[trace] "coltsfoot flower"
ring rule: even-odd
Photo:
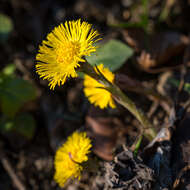
[[[52,32],[48,34],[47,39],[43,41],[41,46],[39,47],[39,51],[36,57],[37,62],[36,69],[41,78],[49,80],[50,89],[54,89],[56,85],[63,85],[68,77],[77,77],[77,73],[76,73],[75,69],[80,66],[79,62],[85,62],[83,57],[91,54],[91,53],[96,51],[96,46],[93,44],[97,41],[100,40],[98,32],[96,30],[92,29],[92,25],[86,22],[82,22],[79,18],[79,20],[65,22],[65,24],[60,24],[57,28],[56,26]]]
[[[90,152],[91,144],[91,140],[87,137],[85,132],[75,132],[70,136],[69,136],[66,142],[57,150],[54,163],[55,165],[55,172],[54,179],[62,188],[69,178],[76,178],[80,181],[81,174],[81,170],[82,172],[83,168],[81,164],[82,163],[88,160],[88,155]]]
[[[105,86],[94,79],[87,75],[85,75],[84,80],[84,92],[86,96],[87,96],[89,101],[96,106],[98,106],[102,109],[106,108],[108,105],[112,108],[114,108],[116,107],[114,101],[113,101],[111,93],[105,89],[102,89],[106,87]],[[109,70],[108,68],[104,68],[103,64],[100,64],[98,67],[99,71],[103,74],[106,79],[112,83],[113,83],[115,75],[110,71]]]

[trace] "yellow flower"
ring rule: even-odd
[[[82,163],[88,160],[88,155],[86,154],[90,153],[91,144],[91,140],[87,137],[85,132],[79,133],[80,132],[75,132],[70,136],[69,136],[67,140],[57,151],[55,157],[55,163],[54,161],[55,167],[55,173],[54,178],[56,182],[61,186],[62,188],[69,178],[78,178],[78,180],[80,180],[81,174],[81,170],[82,172],[83,168],[81,164]]]
[[[100,39],[96,39],[99,35],[97,31],[91,28],[91,24],[86,23],[88,22],[83,22],[79,19],[80,20],[65,22],[65,25],[61,24],[57,27],[55,27],[53,31],[48,34],[46,42],[45,39],[39,49],[39,51],[36,57],[37,62],[36,69],[41,78],[49,80],[50,89],[54,89],[57,84],[59,86],[65,83],[67,77],[77,77],[77,73],[76,73],[75,69],[80,66],[79,62],[85,62],[83,56],[87,56],[96,51],[96,46],[93,44]]]
[[[108,105],[113,108],[115,108],[116,107],[114,102],[113,100],[110,92],[101,88],[104,88],[104,85],[95,80],[89,76],[87,75],[85,75],[84,80],[84,92],[85,94],[88,98],[90,102],[96,106],[98,106],[102,109],[108,106]],[[112,83],[113,83],[115,77],[113,73],[106,68],[104,68],[103,64],[100,64],[98,67],[98,68],[103,75],[104,75],[106,79]]]

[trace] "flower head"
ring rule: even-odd
[[[74,132],[67,140],[57,151],[55,157],[55,163],[54,161],[55,167],[55,173],[54,178],[57,183],[62,187],[63,187],[66,182],[69,178],[78,178],[78,180],[80,180],[81,174],[81,170],[82,172],[83,168],[81,164],[82,163],[88,160],[88,155],[86,154],[90,153],[91,143],[90,139],[87,137],[85,132],[80,133],[78,132]]]
[[[105,88],[105,86],[94,79],[87,75],[85,75],[84,80],[84,92],[86,96],[87,96],[89,101],[96,106],[98,106],[102,109],[108,106],[108,105],[113,108],[115,108],[115,105],[110,92],[102,88]],[[103,74],[106,79],[112,83],[113,83],[115,77],[113,73],[106,68],[104,68],[103,64],[100,64],[98,67],[99,71]]]
[[[47,40],[43,41],[41,46],[39,47],[39,51],[36,57],[37,62],[36,69],[41,78],[49,80],[50,89],[54,89],[56,85],[63,85],[65,82],[67,77],[77,77],[77,73],[76,73],[75,69],[80,66],[79,62],[85,62],[83,56],[90,55],[91,53],[96,51],[96,46],[93,44],[100,39],[97,38],[99,35],[97,31],[91,28],[91,24],[86,23],[88,22],[83,22],[79,19],[80,20],[74,21],[65,22],[65,25],[61,24],[57,27],[55,27],[53,31],[47,35]]]

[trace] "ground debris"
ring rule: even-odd
[[[152,185],[154,181],[154,172],[150,167],[146,166],[140,158],[141,157],[134,157],[132,152],[128,150],[124,150],[124,151],[118,154],[115,158],[113,162],[107,163],[105,164],[106,172],[105,177],[108,184],[105,188],[105,190],[109,189],[128,190],[138,190],[136,189],[150,190],[152,189]]]
[[[172,139],[173,144],[172,155],[172,160],[171,160],[174,176],[175,181],[174,184],[174,189],[179,190],[188,190],[190,189],[190,185],[189,181],[190,177],[190,166],[189,168],[190,162],[190,130],[189,126],[190,118],[190,113],[188,112],[187,112],[184,118],[179,124],[177,127]]]

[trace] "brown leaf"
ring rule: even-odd
[[[176,56],[183,52],[186,46],[189,42],[189,41],[188,37],[176,32],[172,32],[168,31],[170,32],[163,32],[155,34],[150,38],[150,42],[149,51],[153,58],[154,59],[155,59],[158,65],[166,62],[171,58],[174,56]]]
[[[116,127],[113,122],[112,118],[93,118],[89,116],[86,117],[86,122],[87,130],[89,135],[93,140],[93,150],[95,154],[104,159],[109,161],[113,159],[113,151],[115,147],[117,140],[118,134],[116,128]]]
[[[122,144],[125,138],[124,137],[125,134],[128,133],[128,129],[118,118],[114,117],[95,117],[87,116],[86,119],[86,129],[88,134],[91,138],[93,141],[93,149],[94,153],[98,155],[100,157],[105,160],[110,161],[113,159],[114,155],[114,151],[116,147],[118,144]]]
[[[165,65],[166,63],[176,56],[182,55],[186,47],[189,43],[189,39],[188,37],[176,32],[167,31],[165,32],[156,33],[152,35],[148,36],[141,30],[143,29],[134,29],[132,31],[131,29],[123,31],[123,35],[127,43],[134,48],[137,52],[141,52],[140,56],[136,59],[140,67],[144,70],[148,72],[162,72],[163,68],[162,63],[167,70],[171,67],[176,67],[176,65],[172,65],[170,64],[174,62],[170,62],[166,67]],[[156,68],[159,66],[161,68]]]
[[[86,122],[90,125],[95,133],[98,134],[105,136],[113,136],[114,133],[115,135],[116,129],[114,125],[113,120],[110,118],[95,118],[95,119],[91,117],[87,116],[86,118]]]

